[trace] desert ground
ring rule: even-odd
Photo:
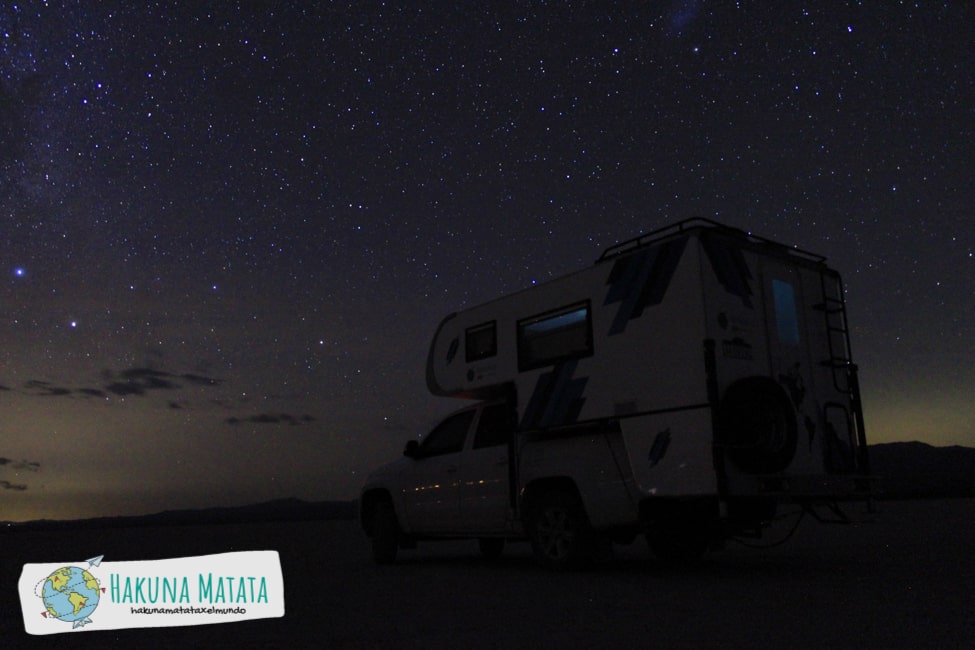
[[[170,648],[594,648],[631,646],[672,648],[975,648],[975,499],[878,502],[872,515],[859,504],[848,509],[858,524],[825,526],[806,518],[787,543],[764,549],[730,543],[691,568],[668,567],[652,559],[641,539],[631,546],[617,546],[614,558],[584,570],[556,574],[536,567],[527,544],[512,544],[495,564],[480,560],[475,542],[426,543],[414,551],[403,551],[394,566],[374,566],[365,537],[353,521],[310,521],[7,532],[0,535],[0,645],[7,648],[165,647]],[[191,627],[75,632],[46,636],[26,635],[15,586],[24,563],[81,559],[104,554],[106,560],[139,560],[269,548],[280,552],[285,584],[284,618]],[[781,522],[766,543],[789,530],[788,522]]]

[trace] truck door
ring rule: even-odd
[[[434,533],[455,532],[460,529],[459,508],[459,492],[461,481],[461,462],[464,444],[476,413],[474,408],[449,416],[433,429],[422,441],[403,477],[403,499],[406,510],[405,515],[414,531],[420,533]]]
[[[508,445],[512,438],[512,418],[507,403],[488,404],[481,410],[471,446],[464,454],[463,479],[460,489],[460,504],[461,518],[467,532],[500,532],[504,530],[508,519],[509,501],[509,452]]]

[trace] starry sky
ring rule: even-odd
[[[0,521],[133,514],[295,497],[311,500],[354,498],[369,469],[398,455],[405,442],[461,403],[428,395],[423,377],[427,345],[443,315],[591,265],[608,245],[689,217],[707,217],[826,256],[844,277],[870,443],[909,440],[975,446],[975,187],[968,175],[975,156],[975,11],[971,2],[711,1],[443,3],[439,2],[7,2],[0,15]]]

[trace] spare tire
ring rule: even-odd
[[[720,403],[718,440],[728,456],[742,471],[752,474],[768,474],[782,471],[789,465],[795,455],[797,444],[797,427],[795,410],[789,397],[781,386],[768,377],[751,377],[734,382],[725,392]]]

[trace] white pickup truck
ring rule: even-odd
[[[482,400],[447,417],[421,440],[407,443],[403,458],[372,473],[360,496],[360,517],[378,563],[394,562],[398,551],[424,539],[477,538],[485,555],[499,555],[506,540],[528,538],[541,563],[558,568],[582,562],[612,542],[627,542],[644,533],[657,556],[675,559],[692,559],[726,536],[760,535],[782,502],[806,507],[869,497],[870,481],[856,367],[852,362],[841,279],[822,257],[708,221],[692,219],[607,249],[591,268],[446,317],[435,333],[428,357],[427,382],[433,394]]]

